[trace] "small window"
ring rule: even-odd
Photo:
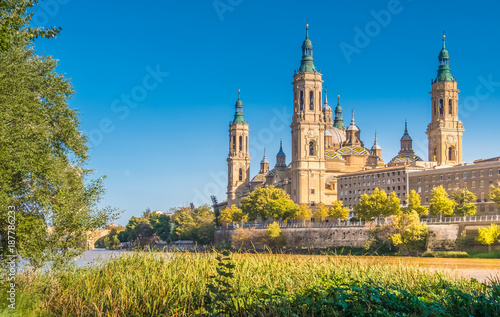
[[[443,181],[443,175],[440,175],[440,180]]]
[[[315,193],[315,189],[311,189],[310,191],[311,195],[314,195]]]
[[[464,172],[463,174],[463,178],[466,179],[467,177],[467,172]]]
[[[439,109],[440,115],[443,115],[444,113],[444,104],[443,99],[440,99],[440,105]]]
[[[309,154],[310,156],[314,156],[314,142],[310,141],[312,142],[309,142]]]
[[[451,98],[449,101],[449,108],[448,106],[449,110],[448,112],[451,116],[453,112],[452,108],[453,110],[453,104]]]
[[[493,176],[493,174],[492,170],[489,170],[489,176]]]
[[[300,91],[300,110],[304,110],[304,92],[302,91]]]
[[[243,147],[243,143],[242,145],[243,142],[242,140],[243,140],[242,136],[239,136],[239,151],[242,151]]]
[[[233,136],[232,141],[232,147],[233,151],[236,151],[236,136]]]
[[[243,173],[242,175],[243,172],[241,167],[239,170],[239,181],[242,181],[243,179]]]
[[[314,92],[312,91],[310,91],[310,97],[309,95],[310,99],[309,97],[310,101],[310,110],[314,110]]]
[[[418,177],[418,183],[422,182],[421,181],[421,177]]]

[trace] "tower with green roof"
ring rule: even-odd
[[[240,205],[241,199],[249,193],[250,189],[250,158],[248,148],[248,144],[249,128],[248,123],[244,121],[243,112],[243,104],[240,97],[240,90],[238,90],[238,98],[235,105],[235,111],[234,118],[229,125],[229,152],[227,160],[228,164],[228,189],[227,194],[229,207],[234,204]]]
[[[291,186],[290,194],[295,203],[299,204],[303,203],[312,204],[325,201],[325,134],[326,126],[322,98],[322,75],[315,66],[313,58],[313,46],[309,36],[309,25],[306,25],[306,36],[302,46],[302,56],[299,67],[293,77],[293,114],[291,127],[292,133]]]
[[[343,121],[342,108],[340,105],[340,95],[337,95],[337,105],[335,109],[335,117],[333,126],[336,128],[343,130],[347,129],[346,128]]]
[[[445,35],[442,36],[442,48],[438,56],[439,65],[436,78],[432,80],[431,101],[431,121],[428,126],[426,133],[428,137],[429,154],[428,152],[429,161],[436,162],[437,165],[452,165],[462,163],[462,138],[464,130],[462,122],[458,118],[458,95],[460,91],[457,88],[457,80],[452,76],[450,66],[450,56],[445,44]]]

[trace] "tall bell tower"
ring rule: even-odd
[[[460,91],[457,88],[457,81],[451,74],[449,63],[449,54],[445,47],[445,35],[443,35],[443,46],[438,57],[439,61],[439,66],[436,79],[432,82],[431,101],[431,121],[428,126],[426,133],[428,137],[429,153],[429,161],[437,162],[438,165],[450,165],[457,164],[462,162],[462,138],[464,130],[462,122],[458,118],[458,95]]]
[[[296,204],[304,203],[309,204],[324,202],[325,196],[325,160],[324,155],[325,141],[324,137],[326,126],[322,109],[322,75],[316,69],[313,58],[313,47],[308,35],[308,25],[306,25],[306,37],[302,46],[302,58],[300,67],[293,77],[293,114],[291,128],[292,132],[291,197]]]
[[[240,96],[240,90],[238,90],[238,99],[235,105],[235,113],[233,121],[229,124],[229,154],[227,159],[228,165],[228,189],[227,193],[228,201],[228,207],[232,206],[233,204],[240,205],[241,199],[249,193],[250,189],[249,180],[250,182],[250,158],[248,150],[248,140],[249,130],[248,123],[244,122],[243,111],[243,105]]]

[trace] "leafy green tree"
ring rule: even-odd
[[[149,220],[154,232],[154,234],[162,240],[168,242],[170,241],[171,227],[170,217],[163,214],[153,214],[149,219]]]
[[[485,245],[488,245],[488,252],[491,252],[491,244],[492,244],[497,240],[500,235],[500,228],[495,224],[491,224],[490,227],[486,228],[479,228],[478,230],[479,236],[475,239]]]
[[[271,185],[265,187],[259,188],[253,191],[241,201],[241,208],[245,214],[247,214],[250,221],[253,221],[259,218],[264,221],[268,219],[282,220],[285,221],[288,219],[294,219],[297,211],[298,211],[298,206],[291,200],[289,195],[284,190],[276,188]]]
[[[316,207],[316,208],[312,215],[314,219],[321,222],[325,220],[326,217],[328,217],[329,212],[328,208],[323,204],[325,203],[320,202]]]
[[[329,215],[330,217],[338,219],[339,221],[348,219],[350,211],[347,207],[343,207],[343,202],[338,200],[337,200],[333,202],[332,206],[329,211]]]
[[[60,32],[59,28],[46,29],[29,27],[36,1],[5,0],[0,3],[0,123],[0,229],[0,237],[8,236],[8,205],[16,208],[16,251],[36,269],[46,263],[58,266],[80,254],[86,247],[86,243],[82,244],[94,230],[105,226],[115,219],[119,212],[111,207],[100,208],[99,203],[104,192],[103,179],[91,180],[92,170],[85,168],[88,161],[86,138],[79,129],[80,123],[75,110],[68,107],[68,100],[74,93],[69,80],[55,71],[58,62],[50,56],[37,55],[33,41],[39,37],[53,38]],[[7,239],[0,239],[0,253],[5,255],[8,251]]]
[[[496,203],[500,206],[500,186],[496,186],[492,184],[490,187],[489,192],[489,199],[490,199]]]
[[[244,213],[243,212],[242,210],[235,205],[230,206],[232,207],[227,207],[220,213],[219,218],[220,223],[224,223],[224,222],[228,224],[235,223],[242,223],[248,221],[248,215]]]
[[[281,234],[281,230],[278,224],[275,220],[273,223],[269,225],[266,231],[267,236],[268,236],[271,241],[274,241],[279,238]]]
[[[308,205],[304,203],[303,203],[299,206],[295,219],[297,220],[301,220],[305,222],[306,220],[310,220],[312,216],[312,212]]]
[[[426,224],[420,222],[420,217],[417,211],[413,209],[408,213],[400,213],[396,215],[393,223],[396,233],[391,235],[390,238],[395,246],[399,246],[401,252],[412,252],[421,251],[424,249],[426,240],[428,236],[428,228]]]
[[[431,189],[431,197],[429,207],[429,213],[432,215],[439,215],[441,220],[443,215],[452,215],[455,207],[455,202],[449,198],[447,193],[443,186],[439,186]]]
[[[406,199],[407,201],[407,206],[402,209],[406,212],[405,213],[409,214],[413,211],[416,211],[418,215],[423,216],[428,214],[429,212],[427,208],[423,206],[421,206],[421,200],[420,196],[415,190],[411,190],[409,194]]]
[[[477,209],[476,205],[472,202],[476,200],[477,198],[473,193],[466,189],[456,189],[451,192],[450,197],[455,202],[455,206],[454,213],[459,216],[470,216],[476,214]]]
[[[354,206],[354,210],[358,218],[362,220],[369,220],[380,217],[386,217],[398,214],[401,210],[400,204],[400,200],[393,191],[388,197],[384,190],[380,190],[379,188],[375,188],[375,189],[370,195],[366,194],[362,195],[358,204]]]
[[[182,207],[175,209],[173,218],[174,226],[173,239],[192,240],[200,244],[209,244],[213,242],[215,233],[215,216],[213,211],[209,205],[203,205],[194,209],[194,210],[188,207]]]
[[[118,235],[118,234],[126,229],[122,226],[115,226],[117,227],[112,227],[109,234],[104,237],[104,241],[103,242],[104,246],[110,249],[115,249],[116,247],[120,242]]]

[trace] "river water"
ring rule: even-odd
[[[370,256],[360,256],[358,257],[349,257],[370,263],[389,263],[394,264],[399,263],[413,265],[432,271],[442,270],[457,278],[474,278],[485,283],[491,279],[500,280],[500,259],[480,259],[458,258],[424,258],[420,257]],[[130,251],[116,251],[100,249],[86,251],[79,257],[75,260],[77,264],[82,266],[94,263],[99,263],[111,258],[120,257]],[[167,259],[171,253],[165,253]],[[298,258],[303,255],[297,255]]]

